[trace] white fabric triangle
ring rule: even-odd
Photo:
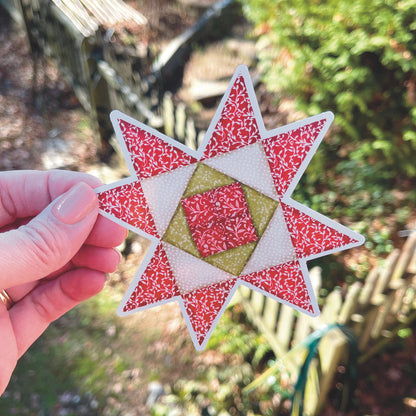
[[[141,183],[144,194],[154,220],[156,228],[160,236],[164,234],[170,222],[184,192],[189,181],[197,165],[197,163],[187,166],[178,168],[174,170],[144,179]]]
[[[290,234],[287,228],[282,208],[279,206],[276,210],[266,229],[257,245],[257,246],[242,272],[241,275],[245,275],[272,267],[281,264],[294,260],[297,257],[291,239]]]
[[[205,164],[235,179],[240,182],[245,184],[274,199],[278,199],[274,183],[271,175],[269,166],[266,155],[260,142],[256,143],[203,161]]]
[[[163,246],[166,252],[168,259],[170,265],[178,287],[181,293],[185,294],[204,287],[232,279],[235,279],[236,277],[174,246],[166,242],[162,241]]]

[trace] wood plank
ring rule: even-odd
[[[395,337],[400,330],[409,326],[416,318],[416,312],[414,309],[411,314],[407,316],[405,320],[393,330],[388,332],[389,337],[384,337],[381,339],[374,345],[369,349],[363,351],[358,360],[359,364],[362,364],[383,348],[388,342]]]
[[[415,250],[411,259],[409,263],[407,271],[410,273],[416,274],[416,250]]]
[[[251,289],[244,285],[240,285],[240,288],[239,286],[238,290],[243,299],[249,299],[249,298],[251,294]]]
[[[263,318],[262,314],[264,305],[265,297],[263,294],[255,290],[253,290],[252,295],[250,301],[251,306],[252,306],[254,312]]]
[[[309,272],[310,280],[311,280],[312,288],[316,296],[319,296],[319,294],[322,284],[322,271],[321,267],[317,266],[312,268]],[[311,327],[311,330],[314,330],[319,329],[320,325],[321,325],[319,319],[312,318],[314,319],[309,319],[309,323]]]
[[[379,272],[380,272],[378,267],[373,267],[370,271],[365,280],[365,282],[362,290],[360,294],[359,301],[360,304],[365,305],[369,303],[372,295],[375,289],[376,284],[380,274]]]
[[[116,13],[118,12],[119,19],[126,20],[130,20],[134,21],[137,25],[144,25],[148,24],[148,19],[141,13],[135,9],[126,4],[120,0],[106,0],[105,3],[110,12]]]
[[[230,81],[213,81],[195,80],[192,84],[190,88],[190,92],[191,98],[195,101],[199,101],[212,100],[213,98],[222,97],[227,90]]]
[[[265,301],[264,315],[264,322],[266,326],[269,330],[273,332],[276,330],[276,326],[279,308],[279,303],[275,300],[268,297],[267,297]]]
[[[3,6],[13,19],[18,25],[24,27],[25,23],[23,16],[21,1],[19,0],[0,0],[0,5]]]
[[[194,150],[196,150],[197,146],[196,139],[197,141],[197,133],[193,119],[189,118],[188,118],[186,122],[186,134],[185,145]]]
[[[202,144],[204,139],[205,139],[206,131],[203,130],[199,132],[197,138],[197,143],[198,147]]]
[[[403,318],[403,316],[407,316],[410,312],[411,310],[415,308],[414,302],[416,298],[416,290],[415,286],[411,285],[409,285],[404,296],[400,311],[400,314]]]
[[[371,338],[371,332],[374,325],[376,321],[379,311],[379,307],[373,307],[368,311],[364,317],[365,321],[362,326],[362,330],[360,334],[359,335],[359,350],[361,351],[365,350],[365,349]]]
[[[305,314],[301,314],[298,318],[296,322],[293,339],[293,346],[296,346],[298,344],[312,332],[312,328],[311,324],[315,318],[309,316]]]
[[[394,291],[388,295],[383,305],[379,308],[379,312],[377,316],[371,329],[371,337],[373,340],[378,338],[381,332],[384,327],[385,322],[387,318],[391,313],[391,308],[394,302],[395,298],[395,293]]]
[[[175,138],[179,140],[183,144],[185,140],[186,130],[186,121],[187,117],[186,112],[186,107],[184,103],[181,102],[176,105],[175,118]]]
[[[289,350],[291,337],[293,332],[293,325],[295,317],[295,312],[293,308],[289,306],[285,305],[281,305],[277,326],[276,336],[280,343],[283,348],[287,351]]]
[[[337,287],[326,297],[324,308],[323,306],[322,312],[319,318],[320,324],[331,324],[337,322],[338,317],[342,304],[341,288]]]
[[[164,123],[164,133],[170,137],[174,137],[175,131],[174,105],[172,95],[170,92],[166,92],[163,97],[162,108],[162,115]]]
[[[402,249],[401,254],[399,258],[396,266],[393,272],[392,281],[402,278],[402,277],[406,271],[411,259],[414,256],[416,247],[416,232],[413,232],[406,241]]]
[[[391,314],[395,316],[399,313],[402,307],[407,289],[410,285],[403,284],[402,286],[397,288],[395,295],[395,299],[393,304],[391,308]]]
[[[322,270],[320,267],[316,266],[317,267],[313,267],[309,272],[309,275],[314,293],[318,296],[320,290],[322,285]]]
[[[364,329],[365,321],[364,315],[360,313],[353,313],[351,316],[349,325],[351,328],[354,334],[359,338]]]
[[[307,382],[306,380],[304,399],[304,410],[303,415],[311,416],[316,415],[316,412],[320,395],[321,394],[320,390],[321,390],[320,384],[321,380],[321,374],[319,364],[319,359],[317,358],[311,362],[307,376]]]
[[[319,345],[320,369],[321,376],[320,379],[320,387],[318,397],[317,395],[318,401],[315,407],[315,413],[310,412],[315,415],[320,412],[325,404],[327,396],[332,386],[332,383],[338,367],[338,365],[344,361],[347,354],[347,340],[343,332],[338,328],[334,328],[323,337]]]
[[[270,331],[264,324],[262,317],[257,314],[253,309],[251,302],[245,297],[243,300],[244,307],[248,317],[250,320],[259,330],[266,338],[270,345],[276,356],[276,357],[280,358],[285,368],[292,374],[297,374],[299,368],[294,359],[297,354],[287,354],[287,350],[280,342],[276,335],[275,331]]]
[[[385,261],[383,266],[382,266],[380,271],[380,275],[377,281],[372,297],[374,297],[380,294],[384,293],[385,290],[390,282],[392,278],[393,272],[397,264],[398,260],[400,256],[400,249],[394,249],[389,255]]]
[[[360,294],[363,286],[362,283],[357,281],[352,284],[349,288],[344,302],[341,308],[338,319],[338,323],[343,325],[347,324],[350,320],[352,315],[356,311]]]
[[[93,19],[89,20],[84,20],[80,18],[80,14],[77,15],[76,11],[73,5],[64,1],[58,0],[52,0],[56,7],[69,19],[72,24],[83,36],[88,37],[94,34],[98,27],[96,23]]]

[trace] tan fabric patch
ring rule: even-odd
[[[246,185],[241,184],[251,216],[254,226],[259,237],[263,234],[275,211],[279,204],[278,202]]]
[[[248,244],[215,254],[211,256],[205,257],[204,260],[213,265],[233,275],[238,276],[244,268],[252,254],[256,246],[255,242]]]
[[[179,204],[177,209],[163,237],[163,240],[189,253],[198,258],[202,258],[201,257],[198,250],[194,242],[189,228],[187,222],[183,208],[181,204]]]
[[[229,185],[236,182],[234,179],[214,169],[213,169],[202,163],[199,163],[192,177],[189,182],[187,187],[182,197],[182,199],[208,191],[222,186]]]

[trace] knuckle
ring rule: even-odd
[[[48,227],[47,224],[38,221],[35,223],[30,223],[24,226],[24,233],[28,238],[26,246],[30,255],[33,259],[35,265],[44,273],[48,273],[58,268],[67,260],[65,254],[65,247],[67,247],[67,239],[65,235],[57,229]]]
[[[9,189],[6,187],[0,187],[0,207],[1,209],[9,219],[10,222],[14,221],[16,217],[16,211],[17,211],[14,200],[10,193]]]
[[[58,311],[57,311],[55,299],[51,295],[47,290],[39,290],[36,294],[36,296],[32,295],[32,302],[35,312],[41,320],[47,323],[54,321],[59,315]]]

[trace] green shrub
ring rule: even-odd
[[[255,32],[259,37],[259,64],[269,89],[295,98],[299,109],[310,115],[329,110],[335,112],[335,121],[344,151],[351,158],[359,162],[372,163],[381,162],[391,178],[401,174],[416,178],[416,164],[413,159],[416,146],[416,54],[416,0],[326,0],[241,0],[246,15],[255,25]],[[324,155],[327,160],[340,155],[333,152]]]

